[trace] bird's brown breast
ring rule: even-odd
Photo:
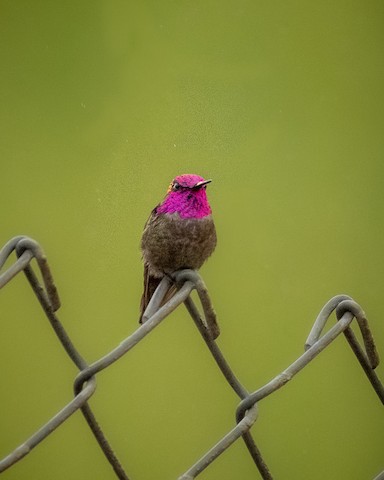
[[[166,273],[170,273],[183,268],[199,269],[207,258],[211,255],[214,250],[217,241],[214,223],[211,215],[201,218],[181,218],[178,213],[157,215],[154,211],[146,224],[142,237],[141,246],[144,262],[148,265],[151,275],[158,276],[162,276]]]

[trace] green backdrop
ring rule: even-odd
[[[136,329],[143,276],[139,246],[142,229],[151,209],[161,200],[171,179],[179,173],[196,173],[214,180],[208,189],[218,233],[218,248],[201,272],[209,288],[223,330],[218,342],[240,379],[250,391],[259,388],[298,357],[318,311],[329,298],[341,292],[353,296],[365,309],[380,351],[384,356],[383,238],[384,108],[383,3],[377,0],[295,1],[105,1],[0,1],[1,245],[16,234],[27,234],[40,242],[46,251],[63,302],[58,314],[81,353],[90,362],[105,354]],[[232,427],[238,400],[222,378],[184,308],[180,307],[164,324],[114,366],[98,375],[98,388],[90,403],[131,479],[175,479]],[[342,336],[285,388],[260,403],[260,417],[252,431],[273,474],[279,479],[371,479],[384,469],[384,410]],[[72,382],[77,372],[58,343],[22,274],[0,293],[1,328],[0,349],[1,366],[0,455],[7,454],[72,399]],[[4,475],[4,479],[115,479],[79,412]],[[199,477],[206,480],[256,479],[260,477],[240,440]]]

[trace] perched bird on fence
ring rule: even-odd
[[[216,245],[216,233],[206,193],[207,184],[212,180],[205,180],[200,176],[193,174],[184,174],[176,177],[171,183],[164,199],[152,212],[144,228],[141,243],[141,247],[144,265],[144,290],[141,301],[141,307],[140,323],[142,323],[144,312],[153,294],[161,280],[166,275],[181,269],[199,269],[214,250]]]

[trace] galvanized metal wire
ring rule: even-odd
[[[250,392],[243,386],[225,358],[216,341],[219,331],[216,316],[206,287],[200,275],[194,270],[183,270],[163,279],[149,303],[144,316],[148,320],[110,352],[91,364],[87,363],[77,350],[56,313],[60,306],[60,299],[45,255],[40,245],[32,239],[25,236],[17,236],[6,243],[0,251],[0,273],[11,253],[16,253],[17,260],[0,274],[0,290],[18,274],[23,271],[56,335],[68,355],[80,372],[74,380],[74,398],[32,435],[0,461],[0,474],[19,461],[71,416],[80,410],[116,475],[120,480],[128,480],[128,476],[113,450],[88,403],[96,388],[96,375],[117,361],[151,332],[183,302],[223,375],[240,400],[236,413],[236,424],[193,465],[179,476],[179,480],[190,480],[195,478],[237,440],[242,437],[262,479],[269,480],[273,477],[252,436],[251,429],[258,417],[258,403],[286,384],[339,336],[343,333],[379,399],[384,405],[384,388],[375,371],[379,358],[365,313],[350,296],[338,295],[329,300],[321,310],[305,343],[305,352],[283,371],[261,388]],[[350,326],[355,318],[358,324],[363,341],[361,346]],[[338,321],[326,333],[321,335],[334,310]],[[177,288],[176,293],[164,304],[162,303],[173,282]],[[38,279],[30,264],[35,257],[43,284]],[[197,291],[202,313],[198,309],[190,295],[193,290]],[[377,475],[375,480],[384,479],[384,471]]]

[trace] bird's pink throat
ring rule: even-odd
[[[179,213],[180,217],[185,218],[202,218],[211,214],[211,209],[208,202],[205,189],[200,189],[202,190],[193,191],[173,192],[169,193],[165,199],[157,209],[157,213],[164,213],[168,214],[175,213]]]

